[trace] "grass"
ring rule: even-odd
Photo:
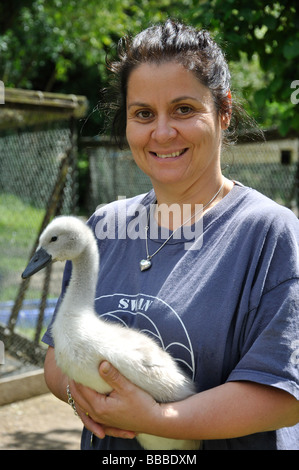
[[[43,209],[37,208],[27,203],[16,196],[11,194],[0,194],[0,301],[15,300],[21,284],[21,274],[26,265],[41,225],[45,212]],[[24,328],[17,326],[16,332],[33,340],[35,333],[35,328]],[[40,299],[40,290],[32,288],[29,284],[26,294],[26,299]]]
[[[0,301],[14,300],[20,285],[21,280],[20,276],[25,267],[27,262],[44,216],[44,210],[36,208],[17,197],[10,194],[0,194]],[[36,292],[31,292],[30,297],[36,295]]]
[[[22,282],[21,275],[25,268],[37,237],[45,214],[45,210],[33,206],[15,195],[7,194],[0,194],[0,302],[15,301]],[[42,274],[37,282],[30,282],[25,294],[25,300],[38,300],[38,307],[41,296],[41,292],[43,280],[44,279]],[[35,338],[35,326],[28,326],[18,322],[15,328],[15,332],[32,340]],[[49,292],[48,298],[52,297],[57,298],[57,294]],[[45,323],[41,333],[41,338],[46,329]],[[23,304],[22,310],[26,310],[27,307]],[[5,309],[2,305],[2,314]]]

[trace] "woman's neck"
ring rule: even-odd
[[[201,185],[196,185],[195,187],[180,191],[178,185],[175,186],[171,189],[165,186],[161,188],[157,185],[154,185],[154,188],[157,200],[157,205],[155,215],[156,220],[159,225],[174,230],[185,223],[190,225],[197,221],[203,214],[214,206],[223,199],[233,187],[233,183],[225,178],[220,173],[219,177],[210,180]],[[190,220],[186,222],[189,218]]]

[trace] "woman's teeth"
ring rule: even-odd
[[[167,154],[162,154],[156,153],[157,157],[162,158],[166,158],[177,157],[181,155],[183,152],[184,154],[185,149],[183,149],[183,150]]]

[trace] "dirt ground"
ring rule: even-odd
[[[0,450],[80,450],[80,439],[82,427],[82,423],[79,418],[75,416],[70,406],[62,402],[51,394],[47,393],[36,397],[6,405],[0,407]]]

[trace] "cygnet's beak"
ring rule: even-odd
[[[25,279],[31,276],[49,264],[52,260],[52,256],[48,254],[46,250],[42,248],[36,251],[36,252],[29,262],[26,268],[22,274],[22,278]]]

